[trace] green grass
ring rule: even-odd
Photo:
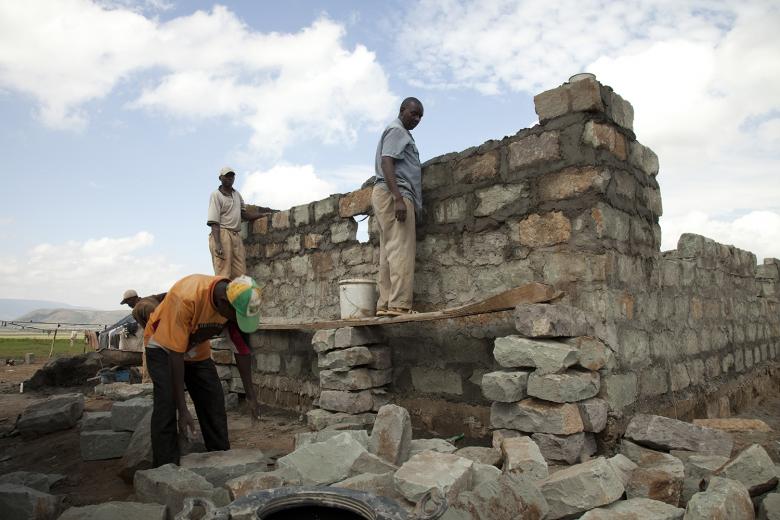
[[[23,358],[26,353],[34,353],[38,359],[47,357],[51,348],[51,339],[39,338],[28,338],[0,337],[0,358]],[[57,338],[54,348],[54,356],[73,355],[82,353],[85,346],[82,337],[74,341],[74,346],[70,348],[70,343],[69,338]]]

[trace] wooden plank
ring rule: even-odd
[[[261,321],[258,330],[309,330],[328,329],[352,326],[371,326],[413,322],[430,321],[513,309],[517,305],[523,303],[539,303],[546,302],[559,298],[563,293],[548,285],[536,282],[532,282],[500,293],[482,300],[461,306],[438,311],[426,312],[395,317],[373,317],[353,319],[295,322]]]

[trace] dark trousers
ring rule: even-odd
[[[179,464],[180,454],[178,435],[177,411],[173,388],[172,373],[168,354],[161,348],[146,349],[148,371],[153,382],[154,392],[153,399],[154,403],[151,421],[151,436],[153,456],[153,468],[170,463]],[[186,388],[193,402],[206,449],[210,451],[230,450],[223,391],[212,359],[201,361],[184,363],[184,377]]]

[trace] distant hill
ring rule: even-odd
[[[22,322],[26,321],[71,324],[77,323],[110,325],[129,315],[131,310],[106,311],[71,308],[63,309],[39,309],[28,312],[21,316],[14,318],[14,321]]]
[[[78,308],[66,303],[42,300],[18,299],[0,298],[0,320],[8,320],[15,319],[31,311],[41,309],[63,309]]]

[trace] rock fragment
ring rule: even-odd
[[[754,508],[747,490],[739,481],[717,477],[713,477],[710,481],[706,491],[695,493],[687,505],[684,520],[753,520],[755,516]]]
[[[412,437],[411,419],[408,412],[405,408],[392,404],[388,404],[379,409],[369,442],[368,448],[370,452],[397,466],[406,461],[410,456]]]
[[[471,471],[474,463],[467,459],[451,454],[447,454],[430,451],[425,451],[415,455],[402,465],[394,475],[394,480],[396,488],[406,499],[416,503],[429,491],[435,488],[441,491],[446,498],[451,501],[471,486]]]
[[[730,456],[733,444],[731,437],[723,431],[706,428],[674,419],[653,415],[640,414],[633,417],[626,429],[624,437],[650,448],[668,450],[684,450],[715,455]]]
[[[581,513],[599,507],[610,504],[619,499],[624,492],[623,484],[613,468],[602,456],[593,460],[570,467],[557,472],[541,482],[541,490],[546,499],[550,509],[548,518],[553,520]]]
[[[41,402],[28,406],[19,417],[16,424],[16,430],[25,438],[32,438],[52,432],[73,428],[81,416],[84,408],[84,394],[77,393],[75,394],[64,394],[51,397]]]
[[[548,465],[541,452],[537,444],[529,437],[504,438],[501,449],[504,461],[503,472],[520,475],[534,481],[542,480],[548,477]]]

